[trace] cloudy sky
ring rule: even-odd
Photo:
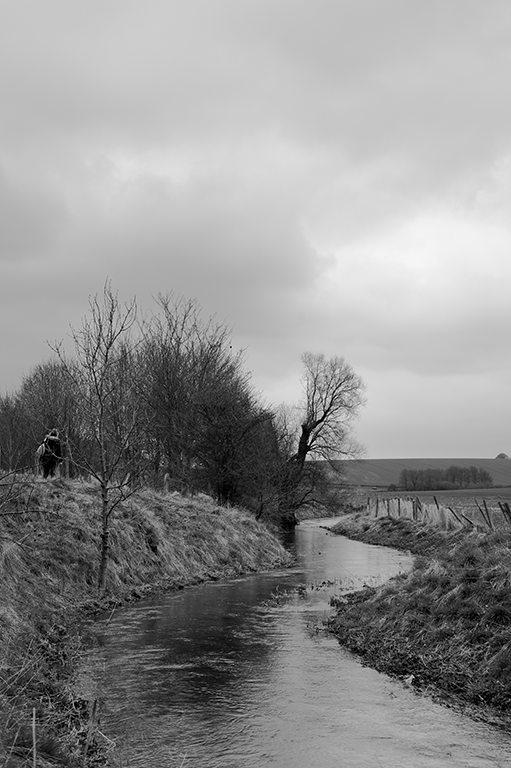
[[[0,10],[0,392],[14,391],[30,368],[51,356],[45,340],[62,339],[87,311],[89,295],[100,292],[107,276],[123,300],[134,296],[145,307],[159,291],[196,299],[205,312],[232,327],[235,348],[245,348],[254,383],[269,403],[294,402],[300,395],[300,354],[306,350],[345,357],[366,382],[368,402],[355,430],[369,457],[492,457],[511,448],[511,4],[504,0],[143,0],[2,0]]]

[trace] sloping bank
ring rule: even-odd
[[[147,490],[132,496],[117,508],[111,523],[110,556],[106,597],[99,601],[96,590],[100,537],[100,498],[94,486],[76,482],[39,482],[28,484],[3,500],[0,518],[0,586],[2,593],[0,612],[0,757],[3,768],[33,764],[34,732],[38,768],[55,765],[82,766],[85,749],[88,755],[87,765],[102,765],[101,751],[87,735],[94,723],[89,702],[77,699],[72,684],[80,649],[80,620],[86,615],[161,590],[175,589],[209,580],[277,567],[289,563],[290,557],[273,534],[244,511],[217,507],[210,498],[188,499],[177,495],[165,496]]]
[[[416,688],[437,694],[453,703],[467,705],[473,714],[496,719],[509,725],[509,709],[511,705],[511,531],[491,532],[467,531],[445,532],[409,520],[386,518],[372,520],[360,515],[349,515],[332,530],[337,533],[366,542],[408,550],[417,555],[411,572],[395,577],[378,589],[367,588],[335,600],[337,613],[328,624],[341,643],[362,657],[364,663],[388,674],[404,678]]]

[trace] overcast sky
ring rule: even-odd
[[[254,383],[268,403],[293,402],[300,398],[300,354],[306,350],[345,357],[366,382],[368,402],[355,430],[369,457],[491,457],[511,450],[511,3],[504,0],[141,0],[2,0],[0,12],[0,392],[14,391],[32,367],[51,356],[45,340],[62,339],[87,311],[89,295],[101,292],[107,276],[123,301],[135,296],[144,307],[161,291],[196,299],[205,312],[232,327],[235,348],[245,348]]]

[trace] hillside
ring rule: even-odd
[[[492,475],[494,486],[511,486],[511,459],[488,459],[468,458],[458,459],[454,458],[444,459],[430,459],[385,459],[340,461],[335,463],[342,466],[346,474],[347,480],[350,485],[366,488],[386,488],[392,484],[398,484],[401,472],[405,469],[417,470],[432,469],[446,470],[450,466],[470,467],[472,465],[488,471]]]

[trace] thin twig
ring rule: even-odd
[[[89,719],[87,736],[84,751],[82,766],[82,768],[85,768],[88,751],[93,732],[96,716],[97,703],[97,699],[95,699],[91,708]]]
[[[32,714],[32,729],[33,751],[33,768],[37,768],[37,762],[36,739],[36,710],[34,706]]]
[[[12,743],[4,765],[5,766],[9,764],[9,761],[13,753],[20,732],[21,726],[19,724],[16,734]]]
[[[107,627],[110,622],[118,605],[118,603],[116,600],[115,603],[113,607],[109,617],[106,623]]]

